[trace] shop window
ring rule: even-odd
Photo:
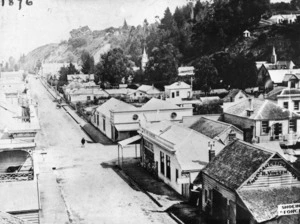
[[[267,121],[262,121],[261,125],[262,124],[261,134],[263,135],[267,135],[269,132],[269,122]]]
[[[170,158],[167,154],[166,157],[166,177],[171,180],[171,171],[170,162]]]
[[[177,181],[179,176],[178,169],[175,169],[176,179],[176,183]]]
[[[133,120],[137,120],[138,119],[138,115],[136,114],[134,114],[132,118]]]
[[[165,174],[164,165],[164,153],[162,152],[160,152],[160,157],[161,161],[160,162],[161,174],[165,175],[163,174]]]

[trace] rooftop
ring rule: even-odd
[[[259,223],[278,217],[278,205],[285,204],[300,203],[300,188],[292,187],[286,188],[270,188],[263,190],[243,190],[238,192],[238,194],[255,219]],[[287,223],[298,223],[296,222],[289,222]]]
[[[240,140],[235,140],[224,148],[203,170],[203,172],[217,181],[221,183],[230,189],[235,190],[241,186],[258,168],[272,156],[275,154],[275,153],[257,146],[255,146]]]
[[[232,98],[233,98],[241,91],[244,95],[248,96],[247,95],[243,90],[237,89],[233,89],[229,90],[229,92],[223,99],[224,102],[230,102]]]
[[[212,120],[207,117],[201,117],[198,121],[191,125],[190,128],[213,139],[232,127],[233,127],[232,125],[222,122],[214,120]]]
[[[180,81],[179,81],[177,82],[176,82],[170,85],[165,86],[165,89],[185,89],[190,88],[192,87],[184,82]]]
[[[177,109],[181,108],[176,105],[167,101],[162,100],[154,98],[151,98],[148,102],[141,107],[141,110],[164,110],[170,109],[168,110]]]
[[[172,123],[168,121],[163,121],[150,124],[147,124],[146,129],[152,133],[158,136],[162,139],[173,144],[173,149],[180,165],[183,170],[199,170],[203,168],[209,161],[208,157],[208,153],[207,146],[209,141],[212,141],[212,139],[206,136],[195,131]],[[215,142],[215,149],[217,154],[221,151],[224,146],[218,142]],[[185,132],[187,134],[181,134]]]
[[[101,113],[107,117],[110,117],[110,111],[120,111],[133,110],[137,110],[137,108],[133,106],[122,101],[118,100],[114,98],[112,98],[110,99],[101,105],[97,108],[97,111]]]
[[[276,104],[268,100],[263,100],[255,98],[254,97],[251,101],[251,102],[247,99],[241,101],[227,108],[224,108],[224,113],[256,120],[281,120],[288,119],[292,116],[293,117],[300,117],[297,114],[286,109],[282,108]],[[247,110],[251,110],[249,109],[253,110],[253,113],[249,116],[247,116]]]

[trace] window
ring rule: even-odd
[[[176,93],[172,92],[172,98],[175,98],[175,94]]]
[[[177,181],[179,176],[178,169],[175,170],[176,178],[176,183]]]
[[[284,108],[288,109],[288,102],[284,102],[283,105]]]
[[[136,93],[134,93],[134,96],[136,96]]]
[[[171,118],[174,119],[177,117],[177,114],[174,112],[171,113]]]
[[[161,159],[160,163],[161,173],[164,175],[165,174],[164,169],[164,153],[162,152],[160,152],[160,157]]]
[[[94,114],[94,121],[95,125],[97,121],[97,116],[95,112]]]
[[[299,110],[299,101],[294,101],[294,110]]]
[[[166,177],[171,180],[171,173],[170,162],[170,158],[167,154],[166,157]]]
[[[267,121],[262,121],[262,125],[261,134],[264,135],[268,134],[269,132],[269,122]]]
[[[296,120],[289,120],[289,130],[295,132],[297,132],[297,124]]]
[[[176,91],[176,96],[179,96],[179,91]]]
[[[138,115],[136,114],[134,114],[132,118],[133,120],[137,120],[138,119]]]
[[[140,97],[141,96],[144,94],[140,93]]]
[[[205,188],[205,202],[207,202],[208,198],[208,192]]]
[[[103,117],[103,129],[105,132],[106,128],[105,117],[104,119]]]
[[[99,126],[99,114],[97,114],[97,126]]]
[[[91,100],[91,97],[89,96],[87,96],[87,100]]]
[[[233,131],[232,130],[229,134],[229,141],[233,141],[236,137],[236,133]]]

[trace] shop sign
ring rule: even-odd
[[[295,203],[293,204],[286,204],[278,205],[278,216],[291,215],[300,214],[300,203]]]

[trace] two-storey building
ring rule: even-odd
[[[299,115],[293,112],[283,108],[271,101],[254,98],[255,99],[247,99],[239,102],[229,107],[224,109],[224,113],[223,116],[224,122],[232,124],[244,131],[244,140],[248,142],[265,142],[277,140],[283,140],[289,136],[289,134],[300,134],[299,125],[300,119]]]

